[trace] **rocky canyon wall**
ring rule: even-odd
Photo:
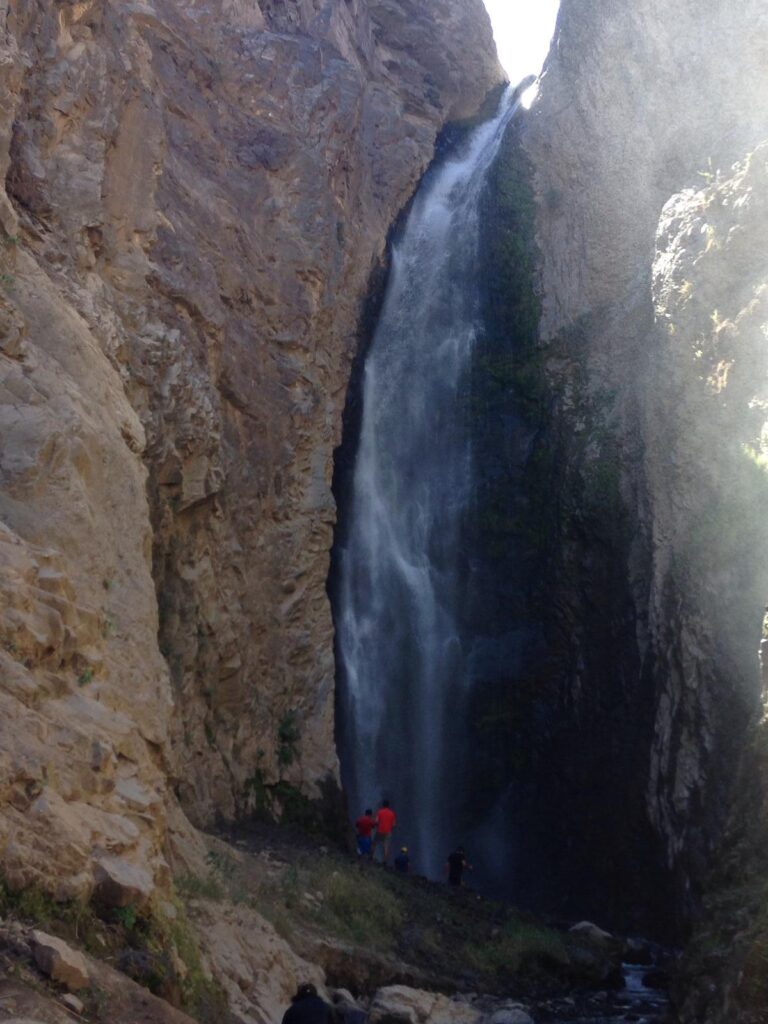
[[[444,122],[470,115],[502,78],[481,0],[439,0],[427,6],[407,0],[250,0],[122,2],[115,0],[1,0],[0,5],[0,271],[0,620],[1,708],[0,852],[5,876],[14,886],[37,882],[66,896],[90,891],[96,882],[109,901],[135,901],[167,878],[168,829],[188,830],[175,800],[197,825],[248,810],[280,779],[313,794],[327,778],[334,782],[332,626],[325,591],[334,509],[329,485],[362,298],[391,224],[412,193]]]
[[[760,150],[730,189],[704,191],[768,137],[768,16],[761,3],[578,3],[565,0],[537,102],[506,157],[506,203],[514,192],[536,208],[531,238],[540,265],[527,285],[515,282],[514,314],[501,325],[518,345],[509,376],[510,392],[529,401],[523,482],[526,507],[508,520],[507,534],[529,551],[532,581],[526,612],[538,628],[534,660],[504,715],[515,723],[521,757],[510,767],[520,886],[560,909],[589,908],[611,920],[670,931],[685,926],[696,906],[726,820],[735,769],[760,690],[755,654],[768,581],[761,461],[766,371],[762,288],[765,268],[755,197],[763,191],[764,156]],[[541,316],[539,338],[527,336],[530,306],[518,300],[522,289],[530,286]]]
[[[729,627],[750,656],[749,678],[754,679],[758,666],[756,630],[740,628],[739,619],[754,622],[756,607],[765,603],[768,488],[766,406],[768,398],[768,262],[763,244],[768,223],[768,143],[763,143],[727,172],[708,176],[705,185],[676,195],[665,206],[659,227],[653,277],[657,315],[675,353],[655,408],[681,397],[683,423],[695,430],[699,492],[708,505],[688,509],[689,534],[678,539],[677,550],[688,553],[687,566],[711,588],[706,598],[710,620]],[[766,833],[768,786],[765,714],[753,728],[733,739],[717,790],[725,822],[705,884],[705,897],[683,965],[676,992],[681,1021],[752,1022],[764,1015],[768,982],[765,953],[768,931],[764,895],[768,866]],[[723,721],[722,694],[714,694],[705,722]],[[722,459],[723,439],[740,446],[742,459]],[[765,629],[760,643],[763,701],[766,693]],[[673,462],[670,468],[679,487],[682,465]],[[695,383],[689,381],[692,357],[698,370]],[[725,594],[731,607],[718,605]]]

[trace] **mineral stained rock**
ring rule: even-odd
[[[62,897],[89,892],[97,880],[116,903],[167,879],[168,816],[178,797],[195,824],[248,809],[252,781],[287,781],[310,791],[334,773],[332,635],[325,585],[334,512],[330,491],[331,467],[362,299],[392,224],[429,160],[442,124],[472,113],[502,78],[481,0],[339,0],[288,2],[165,0],[150,2],[4,0],[0,4],[0,498],[0,850],[5,878],[13,887],[39,882]],[[191,834],[175,809],[172,839]]]

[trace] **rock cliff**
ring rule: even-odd
[[[725,823],[735,768],[761,690],[753,655],[768,578],[756,552],[766,547],[760,512],[765,495],[759,469],[765,368],[759,333],[760,219],[755,203],[728,221],[735,197],[692,199],[707,182],[715,184],[768,133],[764,16],[756,7],[737,14],[721,4],[665,10],[655,4],[564,5],[536,107],[509,134],[486,199],[486,335],[479,348],[473,384],[481,511],[471,543],[475,576],[473,628],[480,664],[470,725],[476,732],[476,800],[468,824],[505,821],[513,896],[569,914],[590,914],[624,927],[684,930],[697,905]],[[677,219],[688,203],[699,203],[699,220]],[[752,164],[748,192],[759,191],[759,173]],[[741,104],[748,81],[756,102]]]
[[[682,548],[697,557],[691,564],[706,581],[717,572],[717,590],[709,596],[713,604],[727,594],[730,608],[710,607],[711,622],[725,622],[747,646],[757,675],[757,628],[751,629],[748,643],[738,625],[739,617],[754,625],[766,595],[766,566],[761,554],[767,546],[766,403],[768,396],[768,353],[766,346],[768,268],[763,243],[768,222],[768,144],[764,143],[728,172],[709,175],[705,185],[674,196],[664,208],[658,235],[654,275],[656,307],[676,356],[665,385],[683,400],[685,422],[696,430],[697,463],[709,466],[708,474],[697,473],[684,489],[705,501],[706,518],[699,509],[689,512],[690,532]],[[735,746],[720,786],[727,826],[706,879],[706,896],[677,987],[681,1021],[757,1021],[763,1016],[768,982],[765,967],[767,924],[765,911],[767,771],[765,718]],[[742,458],[726,463],[712,455],[722,451],[722,437],[739,444]],[[711,723],[725,713],[720,694],[703,721]],[[681,388],[692,360],[699,370],[695,385]],[[681,465],[667,465],[680,492]],[[765,651],[768,641],[762,639],[762,691],[765,696]]]
[[[481,0],[152,0],[0,0],[0,817],[2,880],[13,890],[36,884],[62,898],[94,894],[111,907],[139,907],[170,880],[169,852],[198,866],[204,853],[191,827],[335,786],[332,627],[325,590],[335,512],[329,482],[363,301],[390,227],[412,194],[444,123],[471,115],[501,78]],[[485,546],[467,617],[488,640],[488,703],[478,707],[478,807],[508,796],[504,820],[514,822],[515,884],[536,902],[671,932],[688,926],[724,830],[737,760],[761,689],[754,655],[768,584],[765,550],[766,262],[768,16],[761,2],[565,1],[537,106],[509,138],[488,202],[490,347],[473,388],[483,390],[482,439],[498,460],[483,492],[486,516],[473,542]],[[235,909],[229,922],[203,915],[202,932],[224,928],[232,948],[216,970],[234,994],[254,972],[239,937],[257,926]],[[270,1012],[285,997],[292,974],[269,997]],[[504,653],[522,640],[527,656],[514,665]],[[522,568],[530,587],[510,585]],[[211,964],[222,950],[202,944]],[[264,925],[265,950],[278,948]]]
[[[516,784],[510,808],[522,823],[514,838],[521,888],[564,909],[586,904],[609,918],[643,924],[630,905],[644,907],[646,927],[683,928],[697,902],[723,828],[737,759],[761,690],[754,657],[768,574],[756,551],[766,550],[760,511],[765,495],[759,468],[766,368],[761,289],[765,274],[756,201],[764,168],[762,150],[738,173],[734,187],[700,193],[703,184],[721,182],[768,134],[768,19],[762,4],[621,2],[606,5],[565,1],[538,100],[506,158],[506,206],[511,189],[536,209],[530,242],[539,264],[528,283],[515,281],[511,317],[497,295],[496,324],[522,341],[506,372],[526,425],[521,448],[524,508],[516,497],[507,503],[507,542],[524,547],[533,584],[515,613],[535,635],[527,640],[531,659],[501,715],[520,741],[509,771]],[[533,302],[540,305],[540,334],[531,341],[528,323]],[[510,231],[521,224],[519,213],[506,219]],[[534,293],[527,305],[519,298],[527,286]]]
[[[390,226],[414,189],[445,121],[471,115],[502,77],[481,0],[440,0],[427,6],[406,0],[213,0],[137,0],[1,0],[0,5],[0,438],[0,703],[0,847],[4,876],[14,887],[36,882],[64,897],[97,890],[108,903],[138,903],[167,878],[168,835],[190,835],[176,800],[197,825],[248,809],[280,780],[314,794],[325,779],[334,782],[332,628],[325,591],[334,509],[330,491],[331,466],[362,299]]]

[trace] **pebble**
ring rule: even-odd
[[[82,1016],[85,1010],[84,1004],[81,1000],[71,993],[67,993],[61,997],[62,1004],[75,1013]]]

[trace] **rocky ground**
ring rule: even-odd
[[[156,907],[152,916],[128,906],[120,912],[94,906],[57,905],[38,893],[21,899],[4,892],[0,947],[5,979],[0,986],[0,1021],[27,1018],[56,1024],[75,1015],[93,1022],[235,1022],[266,1024],[279,1019],[298,981],[312,980],[336,1007],[340,1024],[350,1006],[365,1011],[373,1024],[520,1024],[597,1020],[660,1020],[661,1004],[623,988],[620,964],[627,947],[586,923],[572,931],[549,926],[506,905],[485,899],[468,889],[457,891],[416,878],[402,878],[379,866],[361,863],[318,838],[268,825],[208,839],[205,870],[177,875],[175,900]],[[650,964],[654,953],[643,944],[634,947],[635,957]]]

